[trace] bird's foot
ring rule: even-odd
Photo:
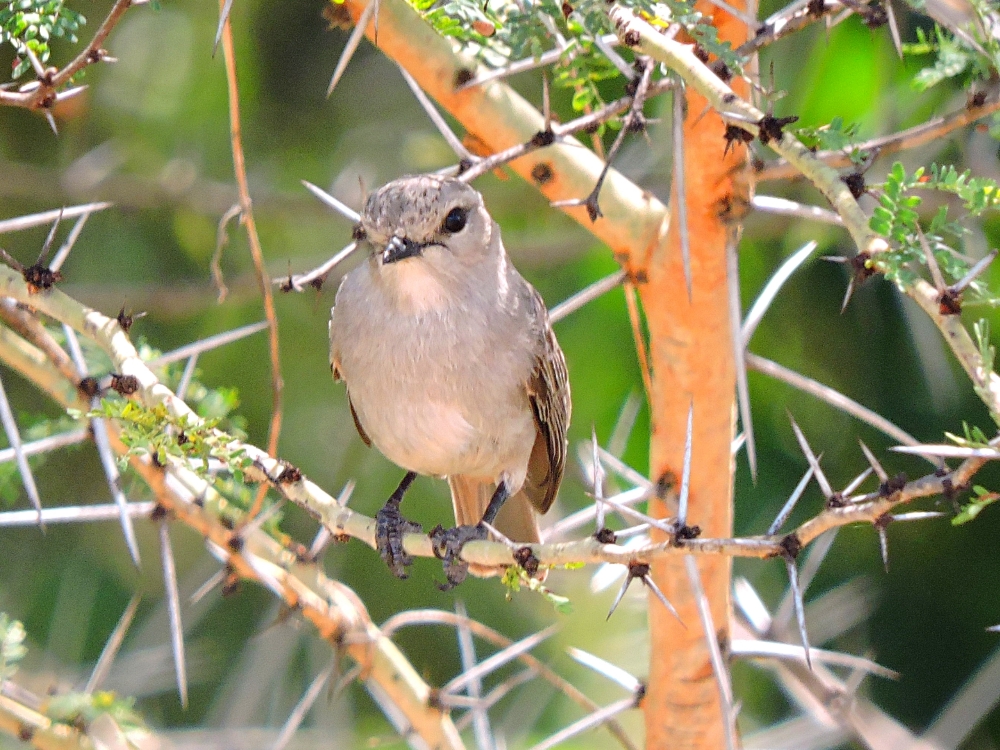
[[[447,583],[438,585],[439,589],[446,591],[460,584],[467,576],[469,564],[460,558],[462,549],[467,542],[487,539],[489,533],[484,525],[463,525],[445,530],[440,524],[432,530],[429,535],[435,556],[443,561]]]
[[[422,526],[403,517],[400,512],[398,505],[390,500],[376,515],[376,548],[389,569],[397,578],[404,579],[408,577],[406,567],[412,564],[413,558],[405,550],[403,546],[403,536],[407,533],[418,533],[422,531]]]

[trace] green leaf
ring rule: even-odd
[[[958,526],[969,522],[974,519],[987,507],[1000,499],[1000,493],[991,492],[980,486],[975,486],[973,490],[975,497],[971,502],[964,506],[960,512],[952,520],[952,524]]]

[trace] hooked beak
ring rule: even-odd
[[[393,236],[382,253],[382,262],[384,265],[394,263],[404,259],[420,255],[424,246],[406,238],[397,236]]]

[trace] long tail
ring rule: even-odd
[[[474,525],[480,522],[495,489],[494,483],[462,475],[448,477],[451,491],[456,520],[459,525]],[[540,542],[540,534],[537,520],[537,514],[524,492],[519,492],[507,500],[496,518],[495,527],[514,542],[535,543]],[[471,565],[470,573],[482,577],[496,575],[502,571],[495,568]]]

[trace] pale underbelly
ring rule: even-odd
[[[523,476],[534,439],[534,424],[526,408],[522,415],[510,409],[500,410],[495,421],[487,426],[456,404],[439,401],[425,400],[418,403],[395,402],[391,406],[374,409],[358,409],[360,421],[375,445],[389,460],[410,471],[432,476],[468,475],[498,480],[502,474]]]

